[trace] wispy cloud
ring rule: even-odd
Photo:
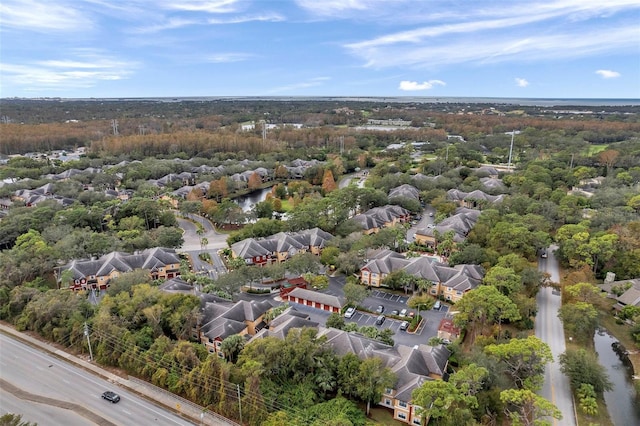
[[[440,80],[430,80],[420,83],[413,81],[401,81],[399,85],[399,89],[405,91],[419,91],[432,89],[435,85],[443,86],[447,84]]]
[[[479,35],[457,40],[445,40],[425,42],[420,44],[366,47],[359,45],[350,45],[346,46],[354,56],[362,58],[368,67],[380,68],[404,66],[422,67],[426,68],[441,65],[474,62],[479,63],[495,63],[509,60],[528,61],[581,57],[598,53],[638,48],[636,41],[640,35],[640,30],[637,25],[621,25],[615,28],[600,29],[578,35],[571,32],[551,35],[523,35],[522,38],[508,39],[498,34]]]
[[[21,64],[2,63],[1,67],[3,80],[7,83],[22,87],[26,91],[51,90],[61,90],[77,88],[89,88],[95,86],[99,81],[124,79],[132,74],[138,64],[127,61],[120,60],[98,52],[85,49],[81,49],[70,53],[73,58],[44,60]]]
[[[424,67],[467,62],[496,62],[506,60],[533,60],[564,57],[578,57],[606,51],[626,52],[630,49],[637,49],[637,41],[640,36],[640,28],[634,20],[617,20],[615,26],[610,25],[608,18],[621,12],[632,12],[640,9],[640,4],[635,0],[613,0],[605,2],[598,0],[556,0],[551,1],[515,2],[498,7],[482,2],[465,4],[465,8],[455,8],[447,2],[451,10],[444,14],[427,11],[420,13],[412,8],[410,13],[420,16],[423,21],[434,23],[410,30],[393,32],[368,39],[343,45],[351,54],[364,60],[366,66],[380,68],[398,66],[412,66]],[[552,33],[540,31],[540,25],[552,25],[560,30]]]
[[[265,93],[270,94],[287,93],[289,92],[307,88],[319,86],[330,79],[330,77],[315,77],[303,82],[296,83],[289,85],[277,87],[269,90]]]
[[[193,12],[218,13],[228,13],[237,11],[240,4],[242,3],[238,0],[165,0],[158,3],[159,6],[165,9]]]
[[[0,28],[15,28],[41,32],[58,31],[78,31],[85,30],[92,27],[93,23],[89,16],[88,16],[72,4],[57,4],[48,0],[3,0],[0,4]]]
[[[610,70],[597,70],[595,73],[601,76],[602,78],[607,79],[620,77],[621,74],[618,72]]]
[[[382,5],[384,3],[389,3],[388,1],[380,0],[366,1],[368,0],[296,0],[298,6],[314,14],[325,16],[331,16],[348,11],[362,11]]]
[[[229,63],[245,61],[254,58],[258,56],[254,54],[235,52],[231,52],[229,53],[220,53],[216,54],[206,55],[204,59],[206,62],[215,63]]]
[[[286,20],[282,15],[275,13],[268,13],[266,14],[256,15],[236,16],[225,18],[211,18],[206,21],[210,24],[236,24],[256,21],[269,22],[280,22]]]
[[[516,85],[519,87],[525,87],[529,86],[530,82],[523,78],[515,78]]]

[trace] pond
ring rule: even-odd
[[[632,368],[624,353],[625,349],[620,344],[616,338],[611,335],[605,330],[601,329],[594,335],[594,343],[600,364],[604,367],[614,387],[612,391],[605,392],[604,397],[611,420],[615,426],[640,425],[640,405],[633,382],[632,373]]]
[[[242,209],[244,213],[248,212],[258,203],[265,200],[267,196],[271,191],[273,187],[267,187],[236,198],[234,200]]]

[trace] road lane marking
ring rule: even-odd
[[[109,380],[100,378],[101,381],[93,379],[95,373],[86,372],[80,368],[83,368],[70,361],[67,362],[54,360],[54,364],[72,374],[99,386],[104,386],[104,382],[109,382]],[[33,350],[26,344],[15,340],[11,337],[7,336],[6,341],[10,344],[14,345],[38,358],[50,361],[54,355],[44,349],[41,351]],[[130,401],[144,409],[177,424],[184,424],[182,419],[177,419],[169,417],[167,414],[155,410],[156,407],[153,403],[142,400],[130,399]],[[127,394],[130,392],[135,392],[131,389],[127,388]],[[0,334],[0,338],[4,335]]]

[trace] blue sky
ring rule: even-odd
[[[290,96],[389,96],[551,98],[640,98],[640,0],[629,0],[2,0],[0,7],[0,97],[71,97]]]

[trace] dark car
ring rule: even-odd
[[[109,401],[113,403],[116,403],[120,401],[120,396],[117,394],[111,391],[106,391],[102,394],[102,398]]]
[[[385,309],[383,305],[378,305],[377,310],[376,308],[376,313],[380,314],[384,312]]]
[[[385,322],[385,318],[386,319],[384,315],[379,315],[376,320],[375,324],[377,325],[381,325]]]

